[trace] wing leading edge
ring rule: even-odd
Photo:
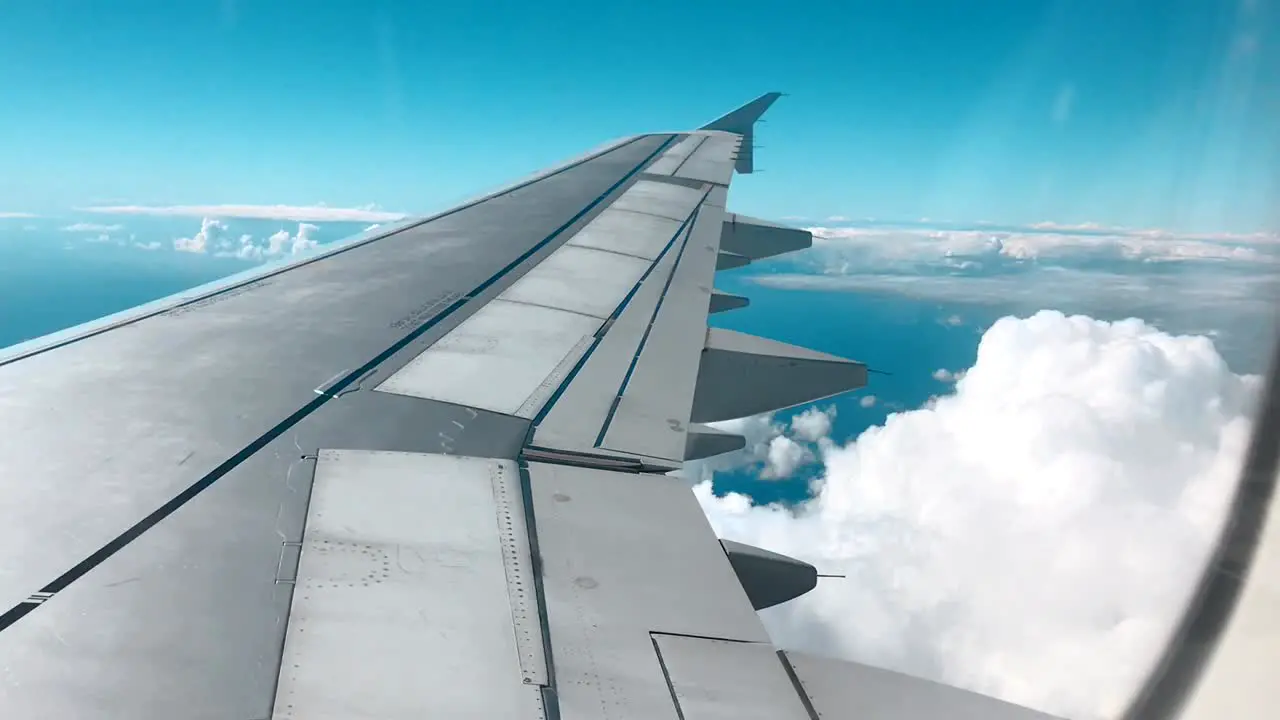
[[[962,716],[1028,719],[1040,714],[957,690],[865,667],[776,651],[754,611],[812,589],[813,567],[757,548],[717,540],[686,483],[664,474],[684,461],[742,447],[743,440],[700,424],[790,406],[864,386],[867,370],[859,363],[762,338],[707,328],[707,315],[747,303],[712,289],[715,271],[810,245],[808,233],[725,212],[732,173],[752,171],[753,124],[779,95],[772,92],[692,132],[633,136],[466,205],[306,258],[27,346],[0,361],[0,422],[16,429],[0,438],[0,480],[11,501],[0,507],[0,709],[13,717],[388,718],[433,715],[461,718],[701,718],[795,717],[941,718]]]

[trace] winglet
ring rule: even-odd
[[[720,130],[745,135],[750,133],[754,124],[783,93],[777,92],[769,92],[703,126],[700,130]]]

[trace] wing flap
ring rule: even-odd
[[[538,628],[536,611],[516,623],[506,565],[519,554],[512,549],[513,534],[504,531],[505,513],[500,500],[512,494],[504,486],[517,480],[514,462],[425,454],[326,450],[319,455],[284,648],[274,712],[275,718],[419,718],[426,706],[436,715],[454,718],[542,718],[540,683],[547,682],[540,637],[527,637]]]
[[[653,642],[683,720],[811,720],[775,649],[771,644],[731,642],[717,639],[654,634]]]
[[[542,588],[561,719],[574,720],[607,716],[677,720],[677,715],[651,640],[651,633],[702,635],[737,641],[767,643],[769,639],[688,485],[677,478],[654,475],[638,480],[634,474],[543,463],[528,463],[527,471],[542,569]]]

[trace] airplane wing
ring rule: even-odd
[[[753,124],[778,95],[772,92],[696,131],[633,136],[467,204],[21,346],[0,361],[0,716],[19,718],[217,718],[560,718],[1031,719],[1040,713],[882,670],[775,649],[755,612],[813,588],[814,568],[762,549],[717,540],[686,483],[664,474],[686,460],[741,448],[743,440],[702,425],[825,397],[866,383],[863,364],[707,325],[707,314],[743,306],[747,300],[713,290],[715,271],[811,244],[810,234],[725,211],[730,176],[753,169]]]

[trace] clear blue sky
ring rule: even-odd
[[[1280,189],[1280,9],[1273,0],[1063,0],[720,2],[657,0],[616,3],[328,0],[310,1],[21,0],[0,6],[0,211],[54,214],[82,205],[256,203],[363,205],[413,212],[431,210],[629,132],[690,127],[766,90],[789,91],[761,129],[760,175],[735,182],[735,209],[762,215],[1008,222],[1095,222],[1201,231],[1247,231],[1280,227],[1274,200]]]

